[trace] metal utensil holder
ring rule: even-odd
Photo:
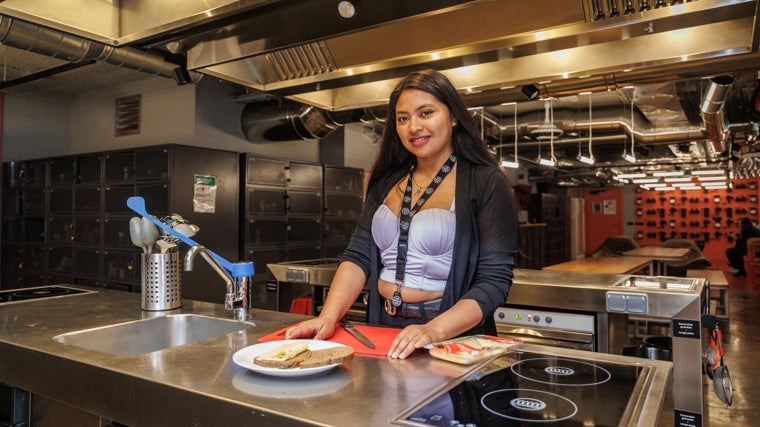
[[[181,304],[181,271],[178,251],[173,252],[146,254],[141,254],[141,264],[142,270],[141,281],[142,309],[149,311],[159,311],[179,308]]]

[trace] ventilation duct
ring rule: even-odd
[[[187,79],[180,79],[177,77],[188,76],[187,71],[182,67],[167,61],[161,56],[154,55],[138,49],[126,47],[114,47],[48,28],[0,15],[0,43],[16,48],[74,63],[94,60],[146,73],[169,78],[174,78],[178,83],[186,83]],[[191,81],[197,81],[199,75],[194,72]]]
[[[323,138],[345,124],[362,120],[363,110],[352,110],[337,112],[330,112],[316,107],[285,100],[271,100],[246,104],[241,114],[241,124],[242,132],[250,142],[257,143],[271,141],[280,141],[303,140]]]
[[[701,105],[701,110],[706,131],[709,138],[718,152],[723,152],[725,148],[725,142],[729,134],[724,122],[723,107],[733,83],[733,78],[729,76],[718,76],[711,80],[706,92],[705,98]]]
[[[646,144],[667,144],[705,139],[705,132],[700,126],[655,127],[638,113],[634,115],[634,123],[631,122],[630,109],[613,106],[594,108],[594,119],[590,122],[585,118],[579,118],[577,112],[566,109],[555,109],[553,115],[555,120],[551,123],[555,136],[554,145],[576,144],[580,140],[576,138],[563,138],[562,135],[577,134],[591,128],[594,134],[594,142],[607,140],[612,141],[620,141],[633,135],[637,143]],[[546,121],[538,124],[527,119],[533,113],[529,112],[519,119],[521,123],[517,130],[518,135],[531,135],[536,141],[543,134],[541,130],[546,129],[547,125]],[[503,124],[488,127],[488,135],[492,138],[501,138],[505,140],[512,138],[515,134],[514,126],[508,123],[512,120],[511,116],[504,116],[499,119]],[[537,146],[539,142],[521,141],[521,146],[526,147]],[[485,118],[493,121],[492,113]],[[613,133],[615,135],[603,135]]]

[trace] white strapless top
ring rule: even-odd
[[[404,279],[404,286],[411,288],[429,291],[442,291],[445,286],[450,269],[453,253],[456,218],[453,201],[450,209],[433,208],[421,210],[413,216],[409,230],[407,258]],[[395,282],[399,228],[399,218],[383,203],[374,214],[372,225],[372,233],[375,243],[380,250],[383,267],[380,273],[380,278],[391,283]]]

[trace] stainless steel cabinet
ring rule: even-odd
[[[247,185],[243,192],[242,213],[244,231],[241,249],[245,259],[254,262],[256,274],[252,283],[252,303],[254,307],[274,310],[278,309],[277,284],[265,265],[269,263],[320,258],[333,254],[340,254],[345,247],[356,224],[363,202],[362,192],[364,172],[360,169],[311,163],[259,158],[249,154],[244,154],[241,161],[245,168],[241,175]]]
[[[126,205],[127,198],[136,195],[144,196],[148,211],[158,217],[175,211],[201,228],[196,240],[233,262],[238,260],[239,158],[238,153],[179,145],[165,145],[131,150],[104,152],[3,164],[3,269],[0,289],[63,282],[127,290],[140,291],[140,252],[130,241],[128,219],[135,215]],[[183,275],[183,295],[189,298],[223,302],[224,285],[211,269],[199,264],[194,272]],[[215,212],[193,212],[194,174],[217,177]]]

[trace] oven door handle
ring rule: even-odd
[[[534,341],[543,339],[555,341],[567,341],[586,344],[593,343],[594,337],[592,333],[564,330],[548,329],[537,327],[529,327],[497,324],[497,330],[499,335],[505,335],[515,337],[519,337],[523,336],[532,338],[531,341]]]

